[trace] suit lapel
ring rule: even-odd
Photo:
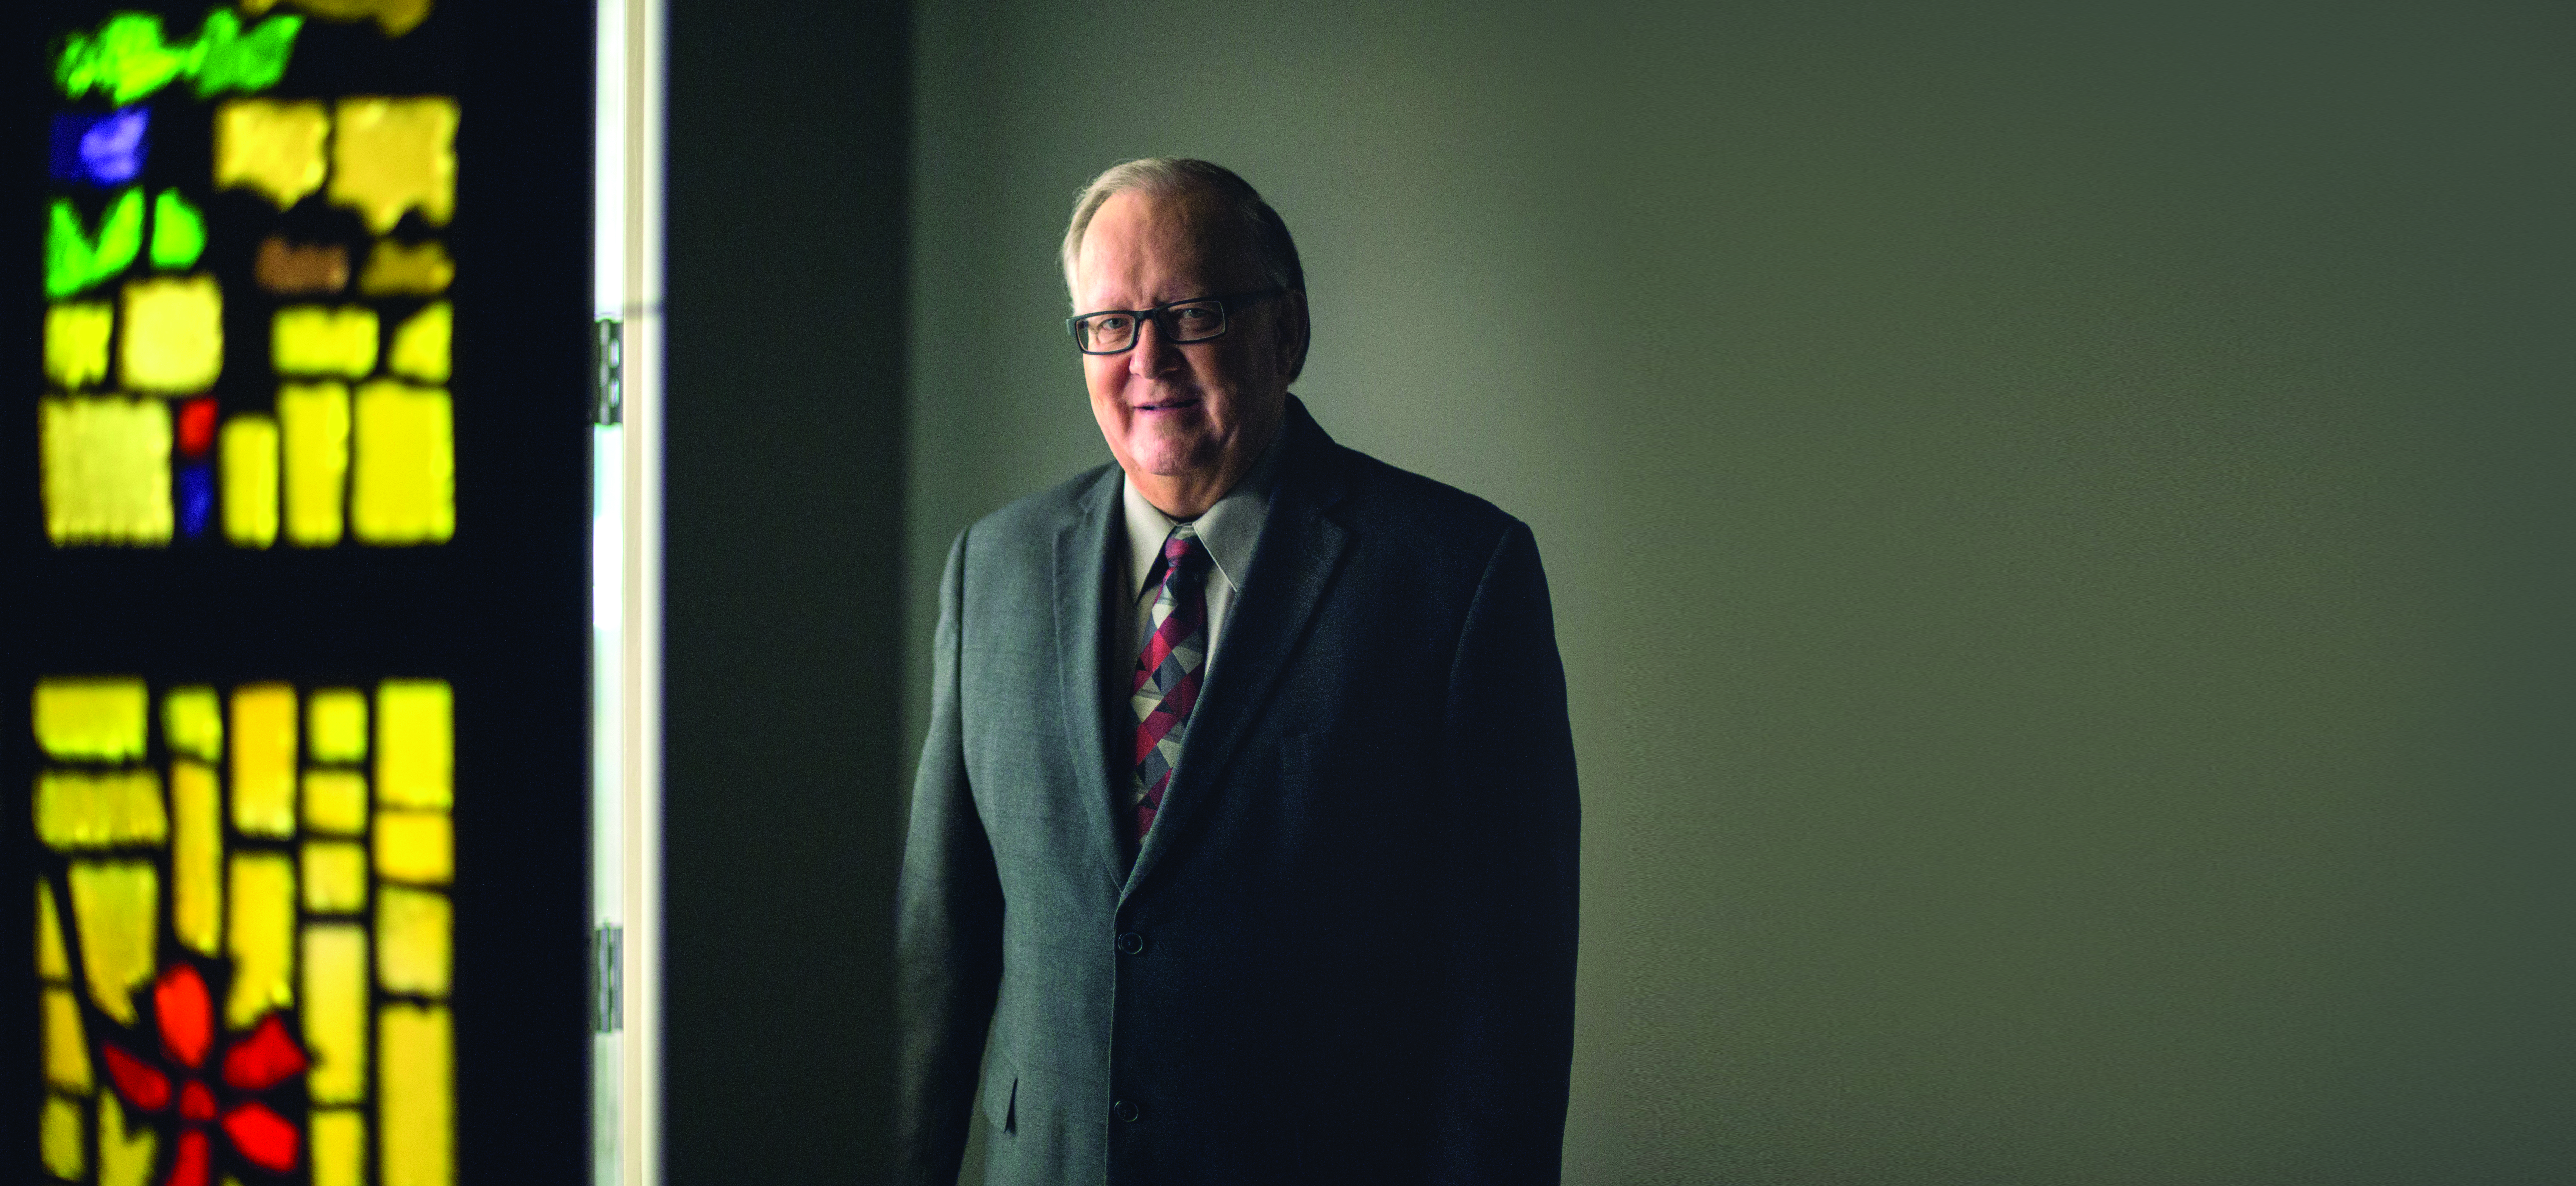
[[[1110,758],[1109,690],[1104,662],[1112,533],[1120,474],[1114,465],[1081,502],[1081,515],[1058,530],[1054,543],[1055,642],[1060,680],[1059,698],[1078,785],[1094,806],[1077,813],[1085,822],[1112,886],[1124,881],[1124,849],[1116,827],[1125,806],[1124,783],[1118,779]]]
[[[1292,395],[1283,432],[1291,433],[1261,537],[1226,626],[1200,699],[1192,714],[1182,756],[1155,822],[1125,883],[1130,895],[1219,787],[1221,776],[1286,669],[1348,546],[1348,530],[1323,514],[1341,495],[1341,478],[1331,442]]]

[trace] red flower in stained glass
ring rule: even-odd
[[[168,1105],[171,1093],[170,1078],[160,1070],[135,1058],[113,1044],[102,1043],[106,1066],[111,1080],[128,1103],[141,1110],[156,1111]]]
[[[203,980],[192,966],[181,963],[162,975],[155,983],[153,994],[157,1022],[165,1054],[182,1065],[193,1068],[201,1065],[214,1037],[212,1001]]]
[[[192,964],[180,963],[165,971],[153,987],[154,1016],[163,1054],[178,1076],[176,1096],[182,1128],[167,1186],[208,1186],[212,1173],[210,1140],[201,1125],[214,1120],[244,1159],[268,1171],[291,1171],[299,1160],[301,1133],[294,1123],[249,1094],[264,1091],[306,1072],[310,1059],[274,1013],[264,1016],[247,1036],[237,1039],[222,1054],[219,1067],[222,1084],[244,1097],[223,1108],[205,1081],[190,1074],[206,1067],[216,1043],[213,1004],[204,980]],[[118,1094],[139,1111],[156,1112],[171,1105],[174,1073],[112,1043],[102,1042],[103,1063]]]
[[[305,1071],[310,1066],[303,1051],[286,1032],[283,1025],[273,1013],[264,1018],[248,1037],[235,1043],[222,1060],[222,1078],[227,1085],[246,1090],[263,1090]]]

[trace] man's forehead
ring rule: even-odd
[[[1258,262],[1217,196],[1195,191],[1168,193],[1128,190],[1112,196],[1097,212],[1085,233],[1077,259],[1081,284],[1085,289],[1163,279],[1225,283],[1237,272],[1258,271]]]

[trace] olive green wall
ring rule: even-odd
[[[1051,255],[1074,187],[1123,156],[1199,154],[1238,168],[1280,207],[1304,250],[1318,328],[1301,396],[1344,443],[1488,497],[1534,526],[1555,589],[1586,803],[1582,998],[1566,1174],[1572,1183],[2506,1183],[2559,1181],[2576,1159],[2576,941],[2571,941],[2571,442],[2576,12],[2561,4],[1715,5],[989,2],[923,5],[916,44],[908,736],[918,738],[932,591],[943,546],[971,518],[1107,458],[1084,404]]]

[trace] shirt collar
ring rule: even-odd
[[[1221,579],[1238,592],[1268,512],[1268,502],[1286,430],[1282,426],[1256,463],[1234,487],[1194,521],[1197,535],[1207,549]],[[1142,597],[1155,560],[1176,522],[1153,505],[1122,475],[1122,502],[1130,563],[1127,573],[1127,587],[1131,600]]]

